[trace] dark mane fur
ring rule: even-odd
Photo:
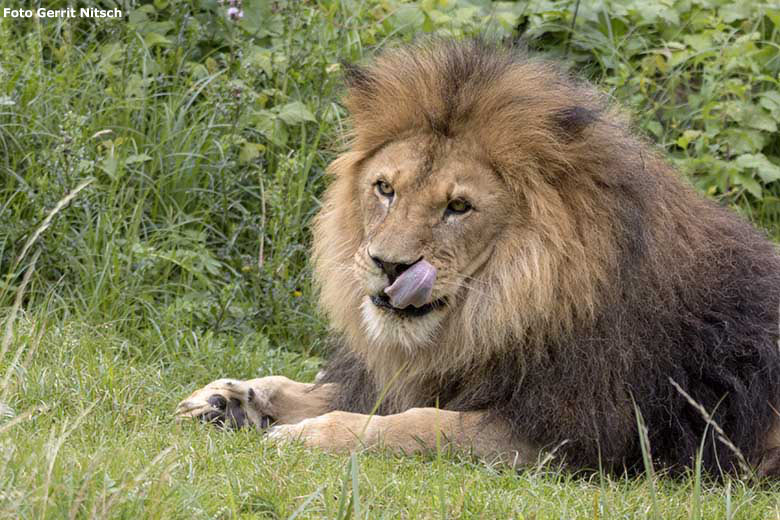
[[[751,464],[762,457],[763,442],[775,420],[780,392],[780,350],[778,346],[778,311],[780,304],[780,261],[772,243],[742,218],[695,193],[649,144],[634,135],[621,115],[593,87],[571,78],[552,65],[481,42],[433,42],[389,52],[376,66],[350,69],[348,104],[355,126],[352,153],[367,153],[414,127],[456,138],[467,131],[484,135],[490,161],[520,202],[551,203],[542,193],[554,193],[559,201],[546,213],[527,217],[548,245],[561,237],[572,248],[556,253],[566,260],[555,282],[561,284],[549,315],[528,322],[533,330],[526,334],[508,323],[499,343],[461,363],[424,373],[413,382],[400,380],[412,405],[462,410],[488,409],[507,420],[517,436],[551,448],[562,444],[557,453],[575,468],[639,469],[641,461],[634,402],[647,425],[654,462],[675,472],[692,466],[700,441],[706,436],[702,466],[713,474],[737,471],[737,457],[706,423],[701,414],[673,385],[673,381],[704,408]],[[362,356],[344,339],[334,353],[324,380],[341,384],[342,391],[333,404],[335,409],[371,413],[382,391]],[[566,287],[581,287],[584,263],[600,274],[588,279],[587,307],[565,304]],[[504,301],[506,316],[523,316],[525,301]],[[384,103],[389,91],[418,109]],[[400,412],[397,399],[380,404],[379,413]],[[608,251],[592,243],[592,237],[604,237]],[[514,89],[502,95],[502,81]],[[480,104],[481,92],[493,97]],[[581,245],[585,256],[574,256]],[[571,231],[559,231],[569,222]]]

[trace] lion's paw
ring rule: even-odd
[[[229,379],[219,379],[196,391],[186,399],[179,403],[175,412],[176,418],[195,418],[227,428],[239,428],[252,425],[259,429],[265,429],[275,420],[266,412],[271,408],[264,394],[259,392],[248,382]]]
[[[311,423],[317,418],[312,419],[306,419],[298,423],[292,424],[276,425],[271,427],[267,432],[267,437],[278,442],[287,442],[302,441],[306,444],[310,445],[314,444],[311,440],[307,442],[307,436],[313,438],[317,437],[317,427]]]
[[[345,452],[362,447],[371,434],[366,435],[366,424],[371,418],[367,416],[336,411],[328,413],[320,416],[303,420],[297,423],[272,426],[267,433],[268,438],[278,442],[302,442],[305,446],[319,448],[332,452]]]

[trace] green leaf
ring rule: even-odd
[[[409,30],[421,27],[425,21],[425,17],[421,9],[417,6],[407,4],[403,4],[397,8],[389,18],[392,27],[403,30]]]
[[[659,122],[655,120],[651,120],[645,124],[645,128],[650,132],[657,137],[661,137],[663,135],[664,131],[663,127]]]
[[[454,10],[453,15],[455,21],[460,25],[464,25],[473,19],[477,16],[479,11],[477,7],[469,6],[463,6],[465,7],[460,7]],[[508,16],[510,17],[515,16],[510,12],[501,13],[506,17]]]
[[[261,152],[265,150],[265,146],[261,144],[257,143],[245,142],[241,147],[239,154],[239,162],[244,163],[250,162],[259,156]]]
[[[745,20],[751,16],[752,8],[751,2],[745,1],[741,2],[735,2],[726,4],[720,7],[718,12],[724,22],[731,23],[740,20]]]
[[[248,54],[247,59],[248,63],[261,69],[268,77],[272,77],[272,53],[270,49],[264,48],[257,46],[253,46]]]
[[[750,194],[759,199],[763,198],[762,197],[762,187],[756,180],[751,177],[744,175],[740,174],[736,174],[733,178],[735,184],[743,186]]]
[[[770,91],[767,91],[761,94],[759,101],[760,106],[770,111],[772,118],[776,121],[780,122],[780,92],[774,90]]]
[[[151,32],[144,35],[144,40],[145,44],[149,47],[160,46],[167,46],[171,44],[170,40],[164,36],[157,33]]]
[[[780,92],[774,90],[764,92],[760,95],[761,99],[760,104],[768,109],[773,110],[776,108],[780,108]]]
[[[252,121],[255,125],[256,129],[273,144],[277,146],[282,147],[287,143],[288,135],[284,123],[273,113],[267,110],[257,110],[251,117]]]
[[[700,52],[708,49],[712,47],[713,45],[712,39],[710,35],[705,33],[700,33],[696,34],[690,34],[683,37],[684,42],[695,50]]]
[[[685,62],[690,58],[692,54],[690,50],[683,50],[679,51],[671,52],[671,56],[668,58],[668,65],[671,67],[675,67]]]
[[[720,138],[725,138],[725,141],[729,148],[730,153],[735,154],[743,154],[757,152],[762,150],[766,144],[766,133],[758,130],[740,127],[731,127],[720,133]]]
[[[687,148],[690,142],[694,141],[701,135],[701,131],[693,130],[687,130],[677,139],[676,143],[680,148],[685,149]]]
[[[761,107],[748,102],[738,102],[736,101],[729,104],[726,109],[728,115],[736,121],[745,126],[774,133],[777,129],[777,121]]]
[[[155,13],[155,9],[153,5],[147,4],[135,9],[129,12],[128,17],[128,22],[131,26],[135,26],[143,23],[149,20],[149,15]]]
[[[431,17],[428,13],[424,13],[424,21],[422,27],[423,32],[429,33],[434,31],[433,30],[435,29],[433,21]]]
[[[152,157],[144,153],[140,153],[142,154],[137,154],[128,156],[124,161],[126,165],[138,163],[141,163],[152,160]]]
[[[777,121],[769,114],[763,111],[756,110],[743,122],[749,127],[769,132],[773,132],[777,131]]]
[[[766,16],[770,19],[776,28],[780,29],[780,6],[776,7],[770,8],[767,8],[765,11]]]
[[[244,0],[242,6],[244,15],[239,24],[242,28],[256,36],[261,37],[271,34],[273,10],[271,0]]]
[[[660,19],[671,25],[679,25],[679,14],[674,10],[661,4],[660,2],[639,2],[633,6],[636,10],[643,22],[656,22]]]
[[[745,154],[741,155],[735,160],[735,164],[742,169],[748,169],[755,170],[759,177],[766,183],[772,182],[780,179],[780,167],[769,161],[765,155],[761,153],[755,154]]]
[[[287,125],[294,125],[305,121],[316,122],[316,118],[301,101],[295,101],[284,105],[278,110],[278,117],[284,121]]]
[[[102,46],[100,51],[101,59],[98,66],[104,71],[110,68],[110,65],[120,60],[123,56],[124,48],[119,42],[111,42]]]
[[[114,155],[113,150],[109,155],[104,158],[99,164],[102,171],[113,181],[117,181],[121,176],[121,171],[119,168],[119,161],[115,154]]]

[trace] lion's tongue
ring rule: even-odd
[[[415,307],[420,307],[430,302],[432,297],[432,291],[436,276],[436,268],[424,260],[420,260],[407,269],[391,285],[383,290],[390,298],[390,302],[392,306],[400,309],[412,305]]]

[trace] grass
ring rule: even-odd
[[[198,423],[175,423],[170,413],[183,395],[214,376],[214,366],[242,378],[271,372],[310,379],[315,369],[300,356],[268,347],[267,342],[248,340],[243,344],[182,332],[180,350],[144,362],[127,349],[129,341],[110,323],[95,326],[51,321],[24,313],[17,322],[11,346],[33,353],[15,369],[12,406],[21,418],[13,427],[4,422],[1,434],[0,514],[9,518],[105,517],[110,518],[288,518],[297,512],[299,518],[343,518],[347,512],[362,518],[632,518],[650,515],[651,492],[643,479],[628,480],[594,475],[580,477],[541,467],[518,474],[459,456],[406,457],[363,453],[350,457],[332,456],[297,446],[279,446],[250,431],[226,433]],[[778,496],[774,488],[757,488],[734,479],[718,485],[691,479],[673,481],[654,476],[657,518],[768,518],[778,515]],[[700,498],[693,494],[697,485],[702,485]]]
[[[221,375],[245,379],[274,373],[309,381],[321,366],[327,327],[315,308],[308,261],[309,225],[325,183],[324,169],[340,148],[345,115],[338,103],[340,60],[360,60],[373,49],[423,30],[468,35],[485,29],[512,38],[522,29],[533,48],[568,59],[634,111],[641,129],[658,141],[700,189],[743,212],[777,237],[779,140],[780,105],[773,105],[780,63],[770,52],[780,45],[777,10],[762,3],[739,9],[680,2],[646,10],[642,1],[581,3],[576,20],[572,1],[518,3],[354,1],[278,2],[244,0],[245,19],[232,24],[215,2],[160,0],[129,5],[126,19],[49,21],[0,19],[0,413],[0,516],[11,518],[354,518],[780,518],[777,485],[756,486],[734,479],[714,484],[696,474],[673,481],[648,471],[644,478],[624,479],[600,475],[572,475],[547,466],[514,473],[462,456],[398,457],[381,452],[335,457],[296,446],[278,446],[254,432],[221,432],[197,423],[175,423],[171,411],[186,394]]]

